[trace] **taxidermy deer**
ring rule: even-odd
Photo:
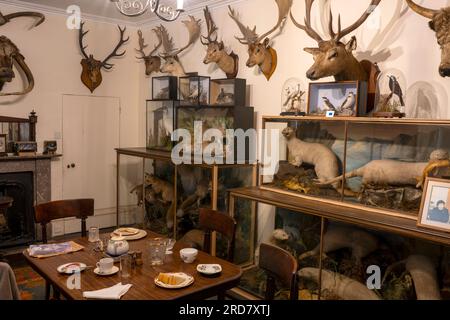
[[[191,46],[197,41],[200,36],[200,24],[201,20],[196,20],[193,16],[189,16],[189,20],[183,21],[182,22],[186,27],[188,31],[189,35],[189,39],[187,45],[177,50],[174,49],[174,45],[172,37],[170,37],[166,30],[162,34],[164,53],[159,55],[165,60],[165,64],[161,68],[161,72],[170,74],[171,76],[182,77],[187,75],[179,59],[180,54]]]
[[[135,49],[141,54],[141,57],[137,57],[137,59],[144,60],[146,68],[146,75],[149,76],[154,72],[159,72],[161,65],[161,58],[155,54],[162,45],[162,32],[163,26],[159,26],[161,27],[156,27],[153,31],[156,35],[158,39],[158,43],[157,43],[152,51],[147,55],[146,55],[144,50],[149,46],[146,44],[141,30],[138,30],[139,44],[139,49]]]
[[[102,61],[96,60],[92,54],[88,55],[85,50],[88,47],[83,45],[83,40],[86,35],[89,31],[84,31],[84,22],[80,23],[79,38],[79,43],[82,55],[84,57],[81,62],[82,70],[81,79],[84,85],[90,89],[91,93],[101,84],[102,78],[101,69],[111,70],[114,65],[108,62],[111,59],[115,57],[121,57],[125,55],[126,51],[121,52],[123,53],[118,53],[118,51],[129,39],[129,37],[125,39],[124,34],[126,30],[126,26],[122,29],[119,25],[118,27],[120,34],[120,38],[119,42],[110,55],[109,55]]]
[[[278,7],[278,20],[276,24],[272,29],[260,36],[256,32],[256,26],[251,30],[247,25],[247,27],[240,21],[235,11],[229,5],[229,15],[237,24],[242,34],[243,38],[235,37],[240,43],[248,46],[248,52],[249,58],[246,64],[249,69],[257,65],[258,65],[261,71],[269,81],[275,71],[277,66],[277,52],[270,45],[271,39],[268,37],[280,28],[280,32],[283,29],[288,15],[292,6],[293,0],[275,0]]]
[[[341,30],[341,20],[339,15],[338,22],[338,29],[336,33],[333,26],[333,17],[330,10],[329,33],[331,40],[325,40],[311,27],[311,10],[314,0],[305,0],[306,6],[306,10],[305,25],[302,25],[296,21],[291,12],[291,19],[296,26],[304,31],[312,38],[318,42],[318,48],[305,48],[304,50],[313,55],[315,61],[313,65],[307,72],[307,77],[311,80],[316,80],[333,75],[336,81],[353,81],[358,80],[365,81],[369,81],[369,74],[365,67],[366,61],[359,62],[353,55],[353,52],[357,47],[356,37],[353,36],[347,43],[343,43],[341,39],[357,29],[363,24],[379,4],[382,0],[371,0],[369,7],[357,21],[347,28]]]
[[[32,73],[25,61],[25,59],[17,47],[10,39],[5,36],[0,36],[0,91],[2,90],[6,82],[12,82],[15,76],[13,69],[14,61],[21,68],[27,78],[28,86],[21,91],[8,93],[0,93],[0,96],[24,95],[32,91],[34,87],[34,78]],[[4,25],[11,21],[12,19],[20,17],[35,17],[39,19],[32,27],[36,27],[45,21],[45,17],[43,14],[35,12],[18,12],[13,14],[4,15],[0,12],[0,26]]]
[[[239,57],[233,51],[229,54],[226,52],[223,41],[217,42],[217,31],[218,29],[213,21],[208,6],[204,10],[204,14],[207,26],[208,33],[206,37],[204,36],[201,37],[201,41],[203,45],[207,46],[207,53],[204,59],[204,64],[216,63],[221,70],[225,73],[228,79],[233,79],[237,76],[239,69]]]
[[[442,77],[450,77],[450,7],[445,8],[438,10],[429,9],[418,5],[411,0],[406,0],[410,8],[420,15],[430,19],[429,25],[432,30],[436,32],[437,39],[442,51],[442,56],[441,63],[439,68],[439,72]]]

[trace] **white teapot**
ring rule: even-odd
[[[120,236],[116,236],[112,238],[108,241],[108,245],[106,251],[110,256],[115,256],[115,257],[123,255],[128,253],[129,251],[129,245],[125,238]]]

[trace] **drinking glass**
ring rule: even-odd
[[[90,227],[89,230],[88,237],[88,241],[91,242],[96,242],[100,240],[100,231],[98,227]]]
[[[165,264],[164,263],[166,252],[167,245],[165,244],[167,243],[166,239],[160,238],[157,238],[149,240],[150,263],[153,266],[157,266]]]
[[[133,264],[133,260],[131,255],[127,254],[120,257],[120,270],[121,278],[124,279],[130,278],[132,274]]]
[[[174,239],[169,238],[167,239],[166,240],[166,254],[170,255],[173,254],[173,249],[176,242],[176,240]]]

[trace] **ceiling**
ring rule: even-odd
[[[12,4],[32,9],[50,12],[65,13],[66,9],[71,5],[78,5],[81,9],[84,19],[98,19],[113,22],[125,22],[133,24],[143,24],[157,19],[157,17],[149,11],[138,17],[128,17],[121,14],[117,9],[114,3],[109,0],[0,0],[0,3]],[[215,0],[184,0],[185,5],[184,5],[187,12],[194,12],[202,8],[206,5],[212,6],[223,5],[233,1]],[[161,4],[171,4],[176,6],[176,0],[161,0]]]

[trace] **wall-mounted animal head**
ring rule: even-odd
[[[212,19],[211,14],[207,6],[204,10],[204,14],[208,32],[207,36],[202,36],[201,40],[202,44],[207,47],[207,52],[203,62],[206,64],[215,63],[226,74],[227,78],[231,79],[236,78],[239,70],[239,57],[232,51],[229,55],[226,51],[223,41],[217,41],[217,31],[218,29]]]
[[[146,75],[149,76],[154,72],[159,72],[161,65],[161,58],[155,54],[162,45],[162,31],[161,27],[156,27],[153,31],[156,35],[158,39],[158,43],[157,43],[152,51],[147,55],[146,55],[144,50],[149,46],[146,44],[141,30],[138,30],[139,42],[139,49],[135,49],[142,55],[136,59],[144,60],[146,68]]]
[[[114,49],[111,54],[106,57],[103,61],[96,60],[92,54],[88,55],[85,50],[88,47],[83,45],[83,40],[86,35],[89,31],[84,31],[84,22],[80,23],[79,38],[79,44],[81,52],[84,58],[81,60],[82,70],[81,79],[84,85],[90,89],[91,93],[101,84],[102,78],[101,69],[111,70],[115,66],[107,61],[115,57],[121,57],[125,55],[126,51],[121,52],[123,53],[118,53],[118,51],[127,41],[128,43],[129,37],[124,40],[124,34],[126,30],[126,27],[122,29],[119,25],[118,27],[120,34],[120,39],[117,45]]]
[[[28,86],[21,91],[8,93],[0,93],[0,96],[24,95],[32,91],[34,87],[34,78],[29,66],[25,63],[25,59],[17,47],[10,39],[5,36],[0,36],[0,91],[4,88],[5,83],[10,82],[16,77],[13,68],[14,62],[21,68],[27,78]],[[45,21],[45,17],[43,14],[35,12],[19,12],[5,15],[0,12],[0,26],[4,25],[11,21],[12,19],[20,17],[35,17],[39,19],[32,27],[36,27]]]
[[[420,15],[430,19],[429,25],[432,30],[436,32],[436,36],[439,44],[441,48],[442,54],[441,63],[439,68],[439,72],[442,77],[450,77],[450,7],[445,8],[438,10],[429,9],[418,5],[411,0],[406,0],[410,8]]]
[[[193,16],[189,16],[189,20],[182,22],[188,30],[189,35],[189,39],[187,44],[183,47],[181,49],[175,50],[173,40],[169,35],[165,28],[162,34],[164,53],[160,54],[160,55],[165,61],[164,65],[160,68],[162,73],[167,73],[173,76],[182,77],[187,75],[179,59],[180,54],[191,46],[197,41],[200,36],[200,26],[201,20],[196,20]]]
[[[277,66],[277,52],[270,46],[271,39],[268,37],[280,28],[280,31],[284,26],[285,22],[292,6],[293,0],[275,0],[278,7],[278,20],[276,24],[272,29],[260,36],[256,32],[256,26],[251,30],[247,25],[247,27],[240,21],[235,11],[229,5],[229,15],[237,24],[242,34],[242,38],[236,37],[236,38],[240,43],[248,46],[248,53],[249,57],[247,63],[246,62],[247,67],[251,68],[257,65],[265,76],[268,81],[275,71]]]
[[[338,31],[334,32],[333,21],[333,16],[330,9],[329,34],[331,39],[325,40],[311,27],[311,10],[314,0],[305,0],[306,6],[306,10],[305,25],[301,25],[296,21],[291,12],[291,19],[297,27],[303,30],[312,38],[318,42],[318,48],[305,48],[304,50],[313,55],[315,61],[313,65],[307,72],[307,77],[311,80],[316,80],[333,75],[337,81],[354,80],[363,80],[368,81],[369,75],[358,60],[353,56],[353,52],[357,47],[357,42],[354,36],[346,43],[341,42],[341,39],[360,27],[377,7],[381,0],[372,0],[369,7],[357,21],[343,30],[341,28],[341,20],[339,15],[338,24]]]

